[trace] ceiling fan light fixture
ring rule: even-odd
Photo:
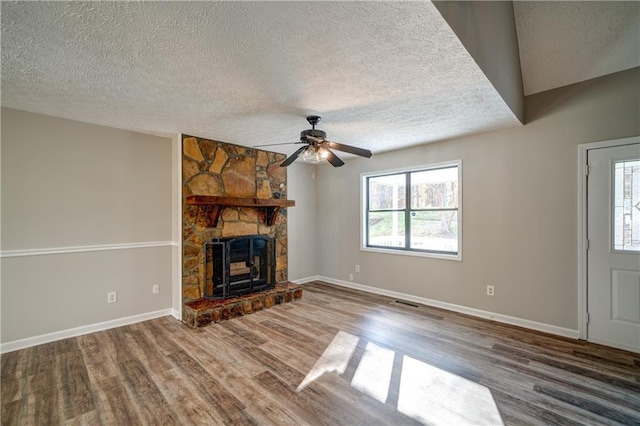
[[[306,150],[301,153],[299,157],[301,159],[305,162],[313,164],[318,164],[323,162],[328,156],[328,152],[324,149],[313,146],[309,146]]]
[[[326,132],[315,128],[316,124],[322,119],[318,116],[308,116],[307,121],[311,124],[312,129],[303,130],[300,134],[300,141],[298,142],[255,145],[255,147],[297,144],[306,144],[307,146],[300,147],[292,154],[280,163],[280,167],[287,167],[293,163],[298,158],[305,162],[312,164],[319,164],[326,161],[334,167],[340,167],[345,164],[332,150],[336,150],[368,158],[373,155],[370,150],[347,145],[326,140]]]

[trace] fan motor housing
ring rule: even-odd
[[[326,139],[326,134],[324,131],[315,129],[307,129],[309,130],[305,130],[300,133],[300,137],[301,141],[305,141],[306,142],[307,137],[310,136],[317,138],[324,139],[322,140]]]

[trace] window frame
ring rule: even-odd
[[[463,217],[462,212],[463,208],[462,203],[463,198],[462,193],[462,159],[401,168],[397,169],[361,173],[360,177],[361,181],[360,201],[361,205],[360,224],[360,247],[361,251],[390,254],[405,255],[440,259],[462,261]],[[427,209],[411,209],[411,197],[406,197],[404,209],[385,209],[384,211],[392,212],[396,211],[405,212],[405,247],[397,247],[368,246],[368,239],[369,190],[368,186],[369,178],[391,175],[406,174],[407,184],[407,193],[410,194],[410,173],[457,167],[458,191],[457,209],[450,208],[444,209],[439,208]],[[457,211],[457,221],[458,233],[456,253],[431,250],[423,250],[410,247],[410,237],[411,233],[410,224],[410,212],[415,211],[439,211],[437,210]]]

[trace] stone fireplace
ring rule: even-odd
[[[207,287],[207,273],[210,278],[213,271],[207,272],[205,265],[205,248],[214,242],[248,236],[262,236],[271,240],[270,256],[274,266],[268,272],[274,278],[269,278],[271,286],[278,284],[281,291],[287,285],[287,223],[286,208],[295,204],[287,199],[286,169],[278,166],[287,157],[282,154],[244,147],[187,135],[182,136],[182,190],[183,194],[182,221],[183,226],[182,245],[182,298],[184,304],[218,296],[212,286]],[[264,290],[262,278],[256,278],[259,282],[254,290]],[[236,296],[246,290],[242,289],[237,293],[226,297]],[[231,262],[238,264],[233,267],[242,269],[240,262]]]

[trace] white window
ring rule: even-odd
[[[461,159],[453,162],[422,166],[409,169],[363,174],[362,183],[363,227],[362,250],[445,258],[461,260],[461,228],[462,220],[461,203],[462,199],[461,182],[462,168]]]

